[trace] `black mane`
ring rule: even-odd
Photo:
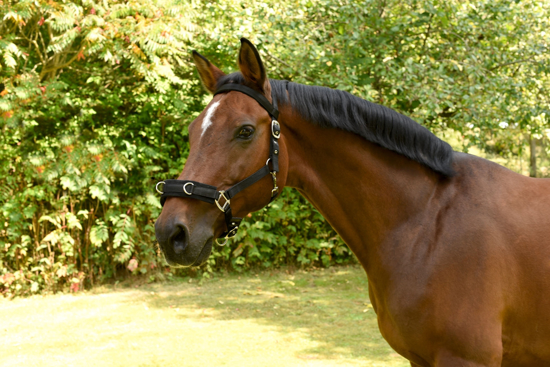
[[[451,166],[453,159],[453,151],[449,144],[439,139],[427,129],[411,119],[391,109],[362,99],[344,91],[316,86],[308,86],[286,81],[270,79],[273,99],[279,104],[290,104],[304,119],[323,127],[336,128],[357,134],[368,140],[392,151],[396,152],[424,165],[445,176],[452,176],[454,172]],[[217,88],[225,84],[232,83],[244,84],[244,79],[239,72],[222,77],[217,84]]]

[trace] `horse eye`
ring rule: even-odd
[[[252,127],[246,126],[240,129],[238,136],[240,138],[247,139],[251,137],[253,135],[254,131],[254,130]]]

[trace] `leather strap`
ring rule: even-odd
[[[216,187],[194,181],[184,180],[176,180],[170,179],[164,181],[163,193],[161,197],[161,204],[162,206],[168,197],[187,197],[204,201],[211,204],[215,204],[215,200],[219,198],[219,193]]]
[[[257,101],[271,116],[277,119],[279,114],[278,110],[270,103],[266,97],[253,89],[239,84],[227,84],[220,87],[214,94],[215,95],[225,92],[234,91],[238,91],[247,95],[251,97]]]
[[[253,184],[257,182],[270,173],[270,170],[267,164],[254,173],[225,191],[225,196],[229,199],[233,198],[236,194],[247,188]]]

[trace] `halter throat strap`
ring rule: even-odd
[[[189,180],[166,180],[157,183],[156,190],[163,195],[160,200],[162,207],[168,197],[180,197],[196,199],[215,205],[224,213],[227,230],[218,238],[224,238],[225,240],[221,245],[225,245],[228,239],[235,236],[243,218],[233,217],[230,202],[233,197],[237,194],[260,180],[264,177],[270,174],[273,180],[273,189],[271,193],[270,203],[275,200],[279,193],[276,176],[279,170],[278,158],[279,152],[279,146],[278,142],[281,132],[280,125],[277,120],[279,113],[277,109],[268,101],[266,97],[251,88],[238,84],[226,84],[217,90],[214,95],[225,92],[236,91],[243,93],[257,101],[268,113],[271,118],[270,151],[269,158],[264,166],[254,173],[236,184],[227,190],[219,190],[213,186],[198,182]],[[158,187],[163,183],[162,192]]]

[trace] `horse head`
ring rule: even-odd
[[[204,110],[189,126],[190,153],[183,170],[177,180],[166,180],[163,184],[163,209],[155,224],[156,237],[168,263],[174,266],[198,266],[204,263],[210,254],[215,240],[221,237],[234,237],[241,219],[251,212],[259,210],[269,203],[283,187],[286,174],[283,168],[277,177],[279,156],[284,157],[284,145],[280,135],[280,126],[276,120],[278,112],[272,107],[271,86],[259,54],[254,45],[242,38],[238,61],[240,72],[227,75],[197,52],[193,52],[194,61],[204,87],[215,96]]]

